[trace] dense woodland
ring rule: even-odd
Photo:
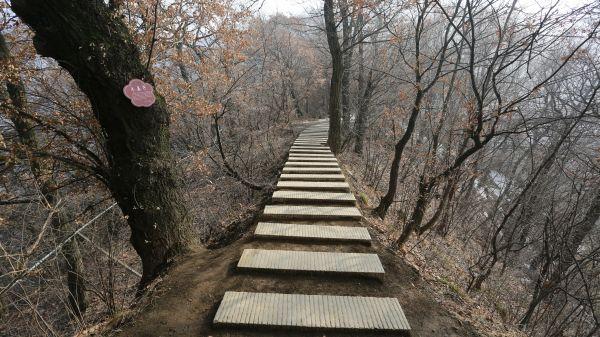
[[[268,199],[291,142],[307,122],[329,117],[329,146],[338,155],[360,201],[362,211],[387,247],[402,257],[436,288],[452,294],[442,303],[480,329],[481,336],[600,336],[600,4],[596,2],[538,2],[475,0],[428,1],[326,0],[299,16],[261,15],[261,1],[221,0],[5,0],[0,7],[0,336],[42,336],[85,335],[100,323],[122,317],[179,257],[199,249],[224,247],[244,234]],[[134,77],[155,85],[158,100],[151,108],[135,108],[121,90]]]

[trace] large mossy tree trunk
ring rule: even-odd
[[[23,83],[18,79],[9,79],[0,84],[0,104],[2,109],[13,123],[20,143],[24,146],[23,157],[28,159],[31,171],[43,197],[52,211],[51,224],[58,242],[64,241],[72,229],[67,216],[58,204],[60,200],[58,185],[54,178],[50,162],[33,154],[39,151],[40,147],[34,128],[34,124],[26,117],[27,102]],[[66,283],[68,291],[68,301],[75,316],[80,317],[85,313],[88,304],[85,292],[85,280],[83,276],[83,264],[80,250],[75,237],[65,243],[61,252],[64,257],[63,266],[67,278]],[[0,68],[12,62],[9,50],[4,36],[0,32]]]
[[[162,97],[157,97],[156,103],[148,108],[136,108],[123,93],[123,88],[131,79],[138,78],[153,84],[152,76],[141,61],[139,51],[125,25],[103,1],[93,0],[12,0],[12,10],[35,31],[34,43],[36,50],[44,56],[53,58],[70,73],[80,88],[88,97],[96,117],[105,135],[109,166],[109,189],[127,218],[131,231],[131,242],[141,259],[143,267],[142,286],[157,276],[173,257],[186,251],[190,244],[190,217],[185,204],[181,175],[176,168],[170,145],[169,124],[170,115]]]
[[[342,55],[342,51],[337,33],[336,23],[333,6],[333,0],[324,0],[324,16],[327,39],[332,60],[332,72],[330,84],[329,101],[329,128],[328,143],[333,153],[339,153],[341,149],[341,108],[340,103],[342,87],[343,64]]]

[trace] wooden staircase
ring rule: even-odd
[[[291,149],[289,157],[272,198],[272,204],[265,207],[261,221],[255,229],[254,237],[275,240],[297,239],[307,243],[326,242],[332,245],[342,245],[346,242],[359,242],[368,243],[372,240],[367,229],[358,223],[362,216],[335,158],[326,144],[328,127],[325,120],[301,132]],[[213,320],[214,325],[272,327],[295,329],[334,330],[353,330],[360,336],[360,331],[386,331],[390,333],[409,332],[410,327],[397,298],[303,294],[258,293],[227,291],[224,296]],[[371,253],[359,253],[327,252],[303,250],[244,249],[236,268],[240,270],[257,270],[270,273],[293,273],[342,274],[348,277],[383,277],[385,272],[378,256]],[[355,221],[355,226],[323,225],[322,221],[336,221],[340,220]],[[311,222],[321,221],[318,225]]]

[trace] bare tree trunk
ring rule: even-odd
[[[340,46],[333,7],[333,0],[324,0],[324,17],[328,44],[332,60],[332,71],[329,95],[329,128],[328,143],[333,153],[339,153],[341,149],[341,127],[340,122],[341,114],[340,107],[341,83],[343,71],[342,51]]]
[[[49,162],[32,154],[40,149],[38,140],[34,131],[34,124],[24,115],[27,107],[23,83],[19,81],[13,82],[9,80],[5,83],[10,105],[7,102],[8,115],[15,127],[19,140],[26,148],[24,155],[28,158],[32,173],[40,188],[40,192],[50,208],[54,210],[51,220],[51,224],[57,235],[57,241],[62,242],[73,230],[68,224],[67,218],[63,210],[57,209],[60,198],[56,182],[53,177],[53,173]],[[87,301],[85,291],[85,281],[83,277],[83,265],[81,255],[76,238],[65,243],[61,251],[65,259],[64,266],[67,279],[68,299],[71,309],[76,316],[81,317],[87,308]],[[0,63],[11,62],[9,50],[3,35],[0,32]],[[4,96],[5,88],[0,87],[0,93]]]
[[[406,129],[402,137],[396,144],[390,171],[388,190],[374,211],[382,220],[386,215],[389,208],[394,200],[398,184],[399,167],[403,152],[410,139],[415,128],[417,118],[420,112],[420,107],[424,94],[422,90],[418,89],[414,100],[414,104],[412,110]]]
[[[40,0],[16,0],[11,3],[13,11],[35,31],[34,44],[40,55],[53,58],[70,73],[83,92],[88,96],[95,114],[105,134],[109,165],[109,188],[126,217],[131,228],[131,243],[141,258],[143,267],[142,287],[157,276],[175,256],[187,252],[191,239],[191,220],[185,203],[180,172],[176,169],[170,145],[169,122],[170,115],[163,98],[159,96],[155,104],[148,108],[136,108],[123,94],[122,89],[131,79],[138,78],[152,83],[153,79],[147,68],[142,64],[139,52],[123,22],[115,17],[107,5],[100,1]]]
[[[364,90],[359,98],[359,109],[357,114],[356,127],[356,140],[354,150],[354,152],[358,154],[362,154],[363,148],[364,139],[366,132],[367,122],[368,124],[369,108],[370,102],[374,87],[372,70],[370,71],[366,83]]]
[[[341,83],[342,91],[341,95],[342,113],[342,131],[344,135],[348,135],[350,128],[350,121],[351,117],[350,108],[350,87],[351,67],[353,52],[353,45],[354,41],[353,34],[354,20],[348,13],[348,4],[346,0],[339,0],[340,13],[342,20],[342,45],[341,45],[343,57],[343,69]]]
[[[305,115],[304,114],[301,108],[300,103],[293,85],[292,81],[290,79],[289,86],[289,91],[295,111],[297,115],[297,117],[301,117]]]
[[[402,157],[405,148],[411,138],[416,126],[416,121],[421,111],[421,104],[426,93],[439,78],[440,70],[445,58],[445,51],[447,47],[447,42],[443,46],[439,64],[438,63],[437,73],[430,83],[424,87],[422,82],[423,76],[420,56],[421,40],[427,8],[431,5],[426,1],[422,8],[420,8],[415,27],[415,62],[413,70],[414,74],[414,80],[415,94],[410,116],[405,130],[402,136],[395,146],[394,151],[394,155],[391,166],[389,178],[388,189],[378,206],[374,209],[374,213],[383,219],[386,215],[389,208],[393,202],[397,191],[399,167]],[[448,37],[448,30],[446,31],[445,40],[447,41]],[[412,225],[406,224],[410,227]]]
[[[368,111],[372,94],[374,89],[373,76],[373,72],[371,69],[366,79],[365,78],[364,52],[363,37],[363,25],[364,21],[362,13],[359,13],[357,20],[357,24],[359,31],[359,62],[358,85],[359,100],[358,109],[355,126],[356,142],[355,140],[354,152],[362,155],[364,139],[366,131],[366,126],[368,122]]]

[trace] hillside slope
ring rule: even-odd
[[[108,334],[112,336],[264,336],[282,336],[284,330],[214,328],[211,323],[221,298],[226,290],[294,293],[378,296],[390,296],[398,298],[412,327],[412,336],[479,336],[472,327],[457,320],[435,300],[428,284],[421,279],[417,273],[397,256],[391,253],[376,241],[371,247],[359,244],[336,245],[336,251],[377,251],[386,271],[385,281],[369,278],[356,279],[333,276],[288,274],[272,275],[257,273],[244,273],[234,270],[243,248],[256,248],[260,242],[261,248],[271,249],[324,250],[326,245],[317,244],[309,245],[290,242],[282,243],[259,241],[246,234],[242,239],[222,249],[199,251],[183,258],[173,267],[160,284],[128,322]],[[357,336],[356,332],[352,333],[309,331],[292,332],[285,330],[285,336]],[[360,336],[385,336],[390,334],[374,333],[361,333]],[[247,232],[252,233],[253,227]]]

